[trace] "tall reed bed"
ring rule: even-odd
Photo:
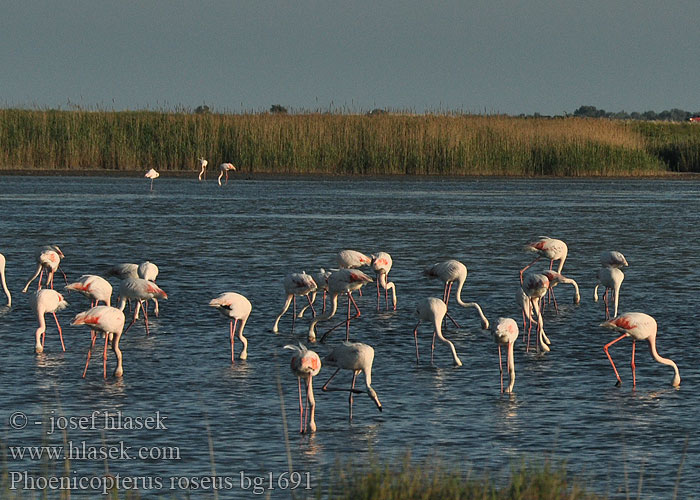
[[[164,171],[197,170],[197,157],[204,156],[213,166],[232,161],[242,172],[322,174],[499,175],[550,175],[567,176],[644,175],[664,172],[666,167],[660,156],[649,151],[644,132],[625,122],[571,118],[517,118],[502,116],[381,114],[374,116],[324,113],[302,114],[248,114],[236,115],[151,112],[46,111],[6,109],[0,111],[0,169],[146,170],[152,167]]]

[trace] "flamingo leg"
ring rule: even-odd
[[[227,184],[229,177],[228,171],[226,171],[225,176],[225,184]]]
[[[148,315],[146,306],[143,306],[144,319],[145,323],[145,327],[147,335],[147,336],[150,335],[149,328]]]
[[[523,273],[541,258],[541,255],[540,255],[529,264],[522,269],[520,270],[519,275],[521,286],[523,283]]]
[[[349,299],[348,306],[348,318],[335,325],[326,332],[324,334],[320,339],[320,343],[324,343],[326,338],[330,333],[341,325],[346,324],[346,341],[349,340],[349,325],[351,320],[355,319],[361,315],[360,311],[350,293],[348,295]],[[350,318],[350,300],[354,306],[356,310],[356,315]]]
[[[94,346],[96,339],[96,333],[97,332],[91,331],[91,345],[88,351],[87,356],[86,363],[82,377],[83,378],[85,378],[89,363],[91,355],[91,351]]]
[[[308,417],[309,395],[309,390],[308,383],[307,381],[306,394],[306,401],[304,409],[304,411],[303,432],[306,432],[307,428]]]
[[[437,330],[434,330],[433,337],[432,336],[431,355],[431,364],[434,364],[434,356],[435,340],[437,332]]]
[[[551,293],[552,300],[554,304],[555,308],[555,313],[558,314],[558,307],[553,289],[551,286],[549,289]]]
[[[616,386],[620,386],[622,382],[618,372],[612,359],[608,351],[609,347],[619,341],[628,336],[626,333],[616,339],[610,342],[604,346],[604,350],[614,370],[617,380]]]
[[[313,305],[313,302],[310,296],[310,295],[307,294],[306,296],[310,307],[312,311],[312,317],[316,317],[316,313],[315,309]]]
[[[416,361],[419,362],[419,353],[417,335],[417,331],[418,327],[421,323],[420,319],[414,330],[414,336],[416,351]]]
[[[312,433],[316,431],[315,416],[315,400],[313,392],[313,376],[309,375],[307,385],[307,401],[309,402],[310,410],[310,418],[309,427]]]
[[[234,335],[235,327],[234,322],[232,319],[230,322],[230,334],[231,354],[231,362],[234,363]]]
[[[603,298],[604,298],[605,310],[605,320],[610,319],[609,309],[608,292],[608,290],[610,289],[606,288],[606,291]]]
[[[331,381],[337,374],[340,370],[340,368],[337,368],[336,370],[327,381],[322,388],[322,391],[328,391],[328,385]]]
[[[43,265],[41,268],[40,276],[39,274],[38,286],[38,290],[42,289],[41,288],[41,284],[43,276],[44,270]],[[48,282],[48,277],[47,280]]]
[[[379,279],[376,280],[377,296],[377,311],[380,311],[380,290]]]
[[[324,289],[323,294],[323,299],[322,314],[325,314],[326,308],[326,300],[327,290]]]
[[[354,393],[353,389],[354,389],[357,376],[358,372],[356,370],[353,374],[352,382],[349,397],[349,420],[352,421],[352,408]]]
[[[448,317],[452,322],[457,329],[461,328],[459,324],[455,321],[449,313],[446,313],[446,317]]]
[[[636,340],[633,339],[632,344],[632,351],[631,366],[633,377],[633,387],[636,387],[635,363],[635,352]]]
[[[501,388],[501,393],[503,393],[503,378],[502,361],[501,346],[500,344],[498,345],[499,361],[500,382]]]
[[[298,377],[298,390],[299,400],[300,422],[300,433],[304,433],[303,413],[302,394],[301,383],[301,379],[302,378]]]
[[[59,334],[63,351],[65,352],[66,351],[62,335],[62,330],[57,318],[55,312],[53,313],[52,313],[59,331]]]
[[[106,375],[107,355],[107,351],[109,335],[105,335],[105,341],[103,355],[103,375],[104,379],[106,379]]]

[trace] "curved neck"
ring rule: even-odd
[[[557,270],[558,273],[561,273],[562,270],[567,257],[567,254],[564,254],[560,260],[559,263]]]
[[[476,309],[481,319],[483,327],[488,329],[488,321],[485,316],[480,306],[476,302],[466,303],[462,302],[459,295],[457,295],[457,300],[459,304],[463,307],[467,308],[472,307]]]
[[[655,336],[651,336],[648,340],[651,354],[654,359],[658,362],[665,365],[669,365],[673,367],[675,373],[673,381],[673,385],[676,386],[680,384],[680,377],[678,368],[676,364],[670,359],[662,357],[657,353],[655,342]]]
[[[0,282],[5,293],[7,297],[8,302],[8,306],[12,305],[11,304],[11,295],[6,283],[5,274],[5,267],[4,262],[0,262]]]
[[[508,362],[509,382],[508,392],[512,392],[514,386],[515,380],[514,357],[514,342],[508,342],[508,351],[507,358]]]

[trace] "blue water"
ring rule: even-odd
[[[152,194],[145,179],[26,177],[0,177],[0,252],[5,255],[13,308],[0,308],[1,441],[8,455],[6,468],[18,489],[25,486],[23,473],[88,480],[109,474],[135,478],[144,498],[168,495],[183,497],[196,478],[215,475],[224,481],[219,498],[247,497],[253,493],[246,478],[273,476],[272,498],[290,496],[277,481],[289,469],[278,386],[280,380],[289,431],[292,467],[314,486],[325,483],[337,460],[397,459],[409,451],[416,460],[437,457],[460,468],[502,479],[522,460],[560,459],[593,490],[617,498],[643,498],[673,498],[696,498],[700,474],[700,446],[695,429],[700,398],[698,370],[698,242],[700,238],[700,182],[694,181],[624,180],[319,179],[233,180],[221,189],[215,182],[199,183],[194,179],[157,178]],[[384,406],[381,414],[366,395],[356,395],[353,424],[348,423],[346,393],[319,391],[333,370],[325,366],[315,382],[318,432],[300,437],[296,379],[289,370],[290,353],[281,346],[307,337],[308,315],[291,330],[291,312],[280,321],[280,336],[269,331],[284,302],[282,280],[287,273],[334,267],[337,251],[390,252],[395,264],[389,276],[399,292],[397,312],[377,312],[373,284],[358,301],[363,315],[351,324],[351,337],[376,348],[372,382]],[[521,247],[541,234],[561,239],[570,247],[563,273],[579,281],[582,304],[573,306],[571,288],[557,287],[560,312],[546,311],[544,325],[553,347],[548,355],[527,354],[521,341],[515,346],[516,383],[513,395],[500,394],[497,348],[472,309],[453,310],[462,328],[447,330],[465,366],[453,368],[448,347],[438,342],[433,366],[429,363],[431,331],[427,324],[419,329],[421,363],[416,363],[412,332],[417,321],[412,309],[421,298],[442,295],[442,285],[421,276],[425,265],[454,257],[470,269],[463,298],[479,302],[488,318],[521,317],[514,300],[518,270],[532,259]],[[57,243],[66,255],[61,266],[71,281],[86,273],[101,274],[114,264],[150,260],[160,266],[159,285],[169,294],[147,337],[140,321],[122,339],[124,377],[103,379],[100,350],[96,347],[86,379],[81,376],[90,337],[86,328],[68,326],[73,315],[88,308],[85,297],[68,294],[69,308],[58,313],[68,350],[63,353],[50,315],[44,355],[33,354],[33,333],[37,325],[21,289],[34,271],[34,251],[46,243]],[[621,250],[630,262],[621,291],[621,311],[640,310],[658,319],[658,352],[677,361],[682,379],[680,390],[671,388],[672,368],[655,363],[642,343],[637,350],[637,388],[633,390],[630,366],[631,342],[623,340],[610,349],[624,383],[616,388],[614,373],[601,347],[616,335],[597,326],[605,318],[601,303],[591,300],[600,251]],[[64,461],[13,458],[11,446],[62,446],[64,434],[49,427],[61,417],[74,419],[64,437],[74,445],[147,448],[158,460],[133,456]],[[254,307],[244,333],[249,340],[249,359],[231,364],[227,321],[206,303],[225,290],[247,295]],[[78,418],[120,411],[123,417],[161,418],[161,429],[102,429]],[[11,428],[12,413],[27,415],[26,428]],[[214,498],[206,485],[190,492],[196,498]],[[332,383],[349,387],[351,374],[342,372]],[[81,488],[71,494],[93,498],[96,492]],[[330,336],[329,346],[343,338],[340,330]],[[108,375],[116,361],[109,352]],[[314,347],[322,356],[330,347]]]

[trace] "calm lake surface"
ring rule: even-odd
[[[335,179],[233,180],[221,189],[214,181],[199,183],[194,179],[156,179],[152,194],[147,179],[75,177],[0,177],[0,250],[7,258],[7,280],[14,297],[12,309],[0,308],[1,436],[9,473],[91,479],[108,473],[137,479],[143,497],[184,497],[194,479],[214,474],[231,482],[218,492],[220,499],[250,496],[240,477],[273,476],[272,498],[290,496],[279,488],[278,477],[289,470],[278,384],[282,386],[293,470],[308,474],[312,486],[325,482],[338,460],[399,459],[409,450],[416,460],[437,458],[466,470],[504,479],[521,460],[561,459],[594,490],[615,498],[642,498],[671,498],[678,483],[677,498],[699,498],[700,444],[696,427],[700,398],[698,314],[700,217],[700,182],[655,180]],[[287,273],[335,267],[335,254],[344,248],[392,254],[394,264],[389,276],[398,291],[398,310],[377,312],[374,283],[357,300],[363,315],[351,323],[350,337],[376,348],[372,382],[384,407],[381,414],[365,394],[356,395],[352,425],[348,421],[347,393],[319,390],[335,369],[325,366],[315,380],[318,432],[299,436],[297,381],[289,369],[290,353],[281,347],[306,338],[310,315],[297,321],[292,334],[290,312],[281,320],[279,336],[269,331],[284,302],[282,280]],[[489,320],[508,315],[523,323],[514,298],[520,269],[534,258],[521,247],[541,235],[563,239],[570,249],[563,273],[579,282],[582,303],[573,306],[571,287],[556,287],[561,312],[545,312],[545,329],[552,342],[550,354],[526,353],[522,341],[515,346],[516,383],[513,395],[500,394],[497,348],[472,309],[450,308],[462,328],[446,331],[465,365],[454,369],[448,346],[437,342],[434,365],[430,364],[431,326],[419,328],[421,360],[417,365],[412,333],[416,323],[414,305],[422,298],[442,295],[442,284],[422,277],[421,271],[429,264],[450,258],[461,260],[469,269],[463,300],[479,302]],[[66,256],[61,265],[71,283],[83,274],[101,274],[114,264],[150,260],[160,267],[158,283],[169,294],[147,337],[141,320],[122,339],[124,377],[111,378],[116,358],[109,352],[107,381],[102,378],[101,350],[96,346],[86,379],[81,378],[90,337],[86,327],[70,327],[70,319],[89,305],[79,294],[65,295],[71,306],[58,313],[68,351],[62,353],[53,317],[48,315],[45,353],[32,353],[36,320],[21,289],[35,270],[35,250],[47,243],[58,244]],[[621,291],[620,311],[643,311],[657,318],[659,354],[677,361],[682,379],[679,391],[671,388],[672,368],[654,362],[644,342],[637,349],[637,389],[632,388],[630,340],[622,340],[610,349],[624,383],[619,387],[602,347],[617,335],[598,326],[604,319],[603,304],[592,299],[600,251],[621,250],[630,262]],[[206,304],[226,290],[246,295],[254,307],[244,333],[249,341],[249,359],[231,364],[227,320]],[[75,446],[130,448],[127,456],[51,461],[13,457],[9,447],[63,445],[64,438]],[[162,428],[127,429],[125,418],[161,418]],[[104,412],[123,416],[122,429],[104,429]],[[340,328],[317,351],[322,356],[345,335]],[[334,380],[335,387],[349,387],[351,374],[343,371]],[[212,489],[192,489],[193,498],[213,498]],[[78,420],[100,411],[96,424]],[[51,433],[51,420],[70,427]],[[73,496],[95,497],[95,491],[72,491]],[[339,316],[346,311],[346,298],[339,299]],[[135,456],[142,447],[156,459]],[[57,272],[55,283],[63,289],[63,277]]]

